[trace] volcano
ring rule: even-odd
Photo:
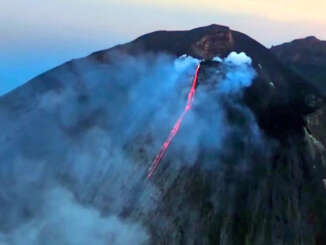
[[[72,60],[39,76],[0,98],[0,124],[4,130],[1,136],[0,163],[0,244],[72,244],[77,241],[81,244],[139,244],[219,244],[223,245],[254,244],[274,245],[299,244],[326,244],[325,228],[326,224],[326,160],[324,118],[324,93],[307,78],[294,71],[281,57],[248,36],[224,26],[216,24],[185,31],[158,31],[144,35],[128,43],[94,53],[84,58]],[[151,163],[187,104],[187,98],[199,62],[201,61],[195,98],[164,158],[160,158],[161,165],[150,179],[146,178]],[[62,212],[67,208],[73,212]]]

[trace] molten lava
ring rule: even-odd
[[[177,133],[184,118],[187,113],[191,108],[192,103],[195,93],[198,79],[198,75],[200,68],[200,63],[197,67],[193,81],[192,86],[188,94],[188,97],[186,106],[184,110],[178,119],[170,133],[167,139],[162,146],[159,152],[156,156],[149,171],[147,178],[150,178],[158,167],[168,148],[173,139]]]

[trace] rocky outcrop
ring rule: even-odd
[[[234,44],[232,33],[230,29],[226,27],[213,26],[209,33],[204,36],[198,41],[193,44],[192,43],[190,55],[191,53],[195,57],[200,57],[207,60],[211,59],[217,56],[222,57],[229,53],[232,49]]]
[[[326,146],[326,133],[325,135],[326,130],[325,125],[326,115],[325,106],[323,106],[317,110],[313,113],[310,114],[305,117],[305,122],[306,120],[307,127],[310,133],[320,141],[322,145]]]

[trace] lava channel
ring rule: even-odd
[[[200,63],[197,67],[190,91],[189,90],[188,96],[187,103],[184,110],[178,119],[165,142],[163,144],[158,153],[154,159],[151,167],[147,176],[148,180],[150,178],[158,167],[168,148],[173,139],[177,133],[185,116],[187,113],[191,108],[197,85],[199,71],[200,69]]]

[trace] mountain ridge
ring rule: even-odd
[[[326,65],[326,41],[319,40],[319,39],[313,36],[311,36],[301,39],[297,39],[290,42],[271,47],[271,50],[279,59],[282,63],[304,78],[315,86],[324,94],[326,93],[326,75],[325,71]]]

